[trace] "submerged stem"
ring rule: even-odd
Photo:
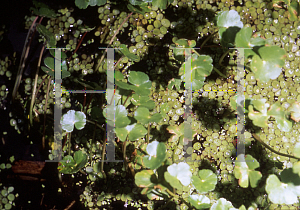
[[[263,142],[258,135],[254,134],[252,134],[254,138],[258,141],[268,149],[275,153],[275,154],[279,154],[278,155],[287,157],[292,158],[299,160],[300,160],[300,158],[290,155],[282,153],[279,152],[275,150]]]
[[[227,77],[216,68],[214,66],[213,68],[221,77],[225,78]]]
[[[123,25],[133,13],[132,11],[124,20],[121,24],[119,28],[118,28],[116,32],[113,36],[109,44],[108,43],[108,47],[111,45],[114,39],[119,32],[121,28]],[[107,49],[106,49],[101,58],[96,68],[96,72],[98,70],[103,60],[105,55],[106,55]]]
[[[42,56],[45,48],[46,43],[44,43],[42,50],[41,50],[38,62],[38,64],[35,76],[34,86],[33,88],[31,101],[29,113],[30,122],[29,126],[31,125],[32,127],[33,123],[33,115],[32,117],[33,107],[35,102],[36,96],[37,83],[39,70],[41,63]]]

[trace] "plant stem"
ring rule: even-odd
[[[86,107],[85,114],[87,114],[87,111],[92,100],[94,93],[92,93],[88,102],[87,106]]]
[[[123,25],[133,13],[132,11],[124,20],[121,24],[119,28],[118,28],[116,32],[113,36],[109,44],[108,43],[108,47],[111,45],[114,39],[119,32],[121,28]],[[96,72],[98,70],[103,60],[105,55],[106,55],[107,49],[106,49],[101,58],[96,68]]]
[[[80,46],[84,38],[87,33],[86,31],[83,35],[76,48],[72,54],[73,55],[76,53]],[[68,60],[70,61],[72,57],[71,55]]]
[[[127,142],[127,137],[126,139],[123,143],[123,156],[124,166],[127,171],[127,167],[128,168],[126,157],[126,148],[127,144],[126,146]]]
[[[216,68],[214,66],[213,68],[221,77],[225,78],[227,77]]]
[[[116,88],[117,90],[117,85],[115,83],[114,93],[112,97],[111,101],[109,105],[111,105],[113,101],[115,93]]]
[[[36,97],[36,92],[38,76],[40,66],[42,57],[45,47],[46,43],[44,43],[43,47],[40,53],[38,64],[35,76],[34,86],[33,88],[31,101],[29,113],[30,122],[29,126],[31,125],[32,127],[33,123],[33,118],[32,113],[34,104]],[[29,128],[30,130],[30,127]]]
[[[69,134],[69,144],[68,153],[70,156],[71,152],[71,131]]]
[[[279,151],[276,151],[272,148],[263,142],[258,135],[254,134],[252,134],[254,138],[267,148],[276,154],[280,155],[281,156],[292,158],[299,160],[300,160],[300,156],[299,158],[294,156],[278,152]]]
[[[125,107],[125,104],[130,96],[132,95],[132,91],[131,94],[128,95],[124,103],[123,104]]]
[[[48,76],[44,78],[39,86],[36,91],[36,95],[33,97],[37,97],[37,95],[40,89],[44,83],[46,79],[50,77],[49,74]]]
[[[86,118],[86,122],[94,124],[99,128],[103,130],[104,131],[106,131],[104,128],[97,124],[98,123],[90,120],[87,120]]]
[[[225,57],[230,51],[232,49],[227,50],[222,56],[221,56],[218,64],[220,65],[218,66],[224,66],[221,64]]]
[[[24,68],[25,68],[25,63],[28,56],[31,42],[33,40],[33,36],[34,30],[35,32],[34,26],[39,16],[36,16],[36,17],[32,23],[30,29],[28,30],[27,37],[26,37],[23,49],[22,54],[20,61],[20,63],[18,69],[17,77],[16,78],[14,87],[12,95],[12,100],[13,102],[17,94],[17,91],[19,87],[21,80]],[[29,42],[29,37],[32,32],[32,37]]]
[[[199,52],[203,47],[204,45],[210,40],[212,36],[216,34],[218,31],[217,31],[213,33],[208,36],[201,45],[200,48]]]
[[[200,54],[194,49],[191,50],[198,56],[200,56]]]

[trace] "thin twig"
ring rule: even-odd
[[[41,63],[42,56],[45,48],[46,43],[44,43],[43,47],[40,53],[39,59],[36,72],[35,77],[34,87],[33,88],[31,101],[29,114],[30,122],[29,127],[31,124],[31,126],[33,125],[33,121],[32,112],[36,97],[34,96],[36,96],[36,92],[38,76],[39,70]]]
[[[91,123],[96,125],[96,126],[104,131],[107,131],[105,129],[98,124],[97,123],[97,122],[91,120],[87,120],[86,118],[86,122]]]
[[[213,71],[214,69],[221,77],[226,78],[227,78],[224,74],[220,72],[217,68],[213,67]]]
[[[220,57],[219,61],[218,65],[219,63],[219,66],[224,66],[221,64],[225,57],[230,51],[232,49],[230,49],[228,50]]]
[[[215,33],[210,34],[204,41],[201,45],[199,51],[201,51],[201,50],[204,46],[212,37],[212,36],[216,34],[218,32],[213,32]]]
[[[73,132],[70,132],[69,135],[69,145],[68,145],[69,147],[68,150],[69,148],[68,153],[70,156],[71,152],[71,133]]]
[[[275,150],[262,141],[258,135],[254,134],[252,134],[254,138],[258,141],[268,149],[275,153],[276,154],[280,155],[281,156],[292,158],[299,160],[300,160],[300,156],[299,158],[294,156],[282,153],[279,152]]]
[[[38,88],[37,88],[35,97],[37,97],[37,95],[40,89],[44,83],[45,81],[49,76],[48,76],[44,78]]]
[[[128,168],[126,157],[126,148],[127,144],[126,146],[127,142],[127,137],[126,139],[123,143],[123,156],[124,166],[127,171],[127,167]]]
[[[88,32],[85,32],[82,37],[78,44],[77,45],[77,46],[73,53],[71,54],[74,55],[76,53],[80,46],[84,38],[87,33]],[[72,57],[71,55],[68,59],[70,61]]]
[[[28,56],[29,51],[31,42],[33,38],[33,36],[29,42],[29,35],[34,32],[35,29],[34,28],[36,22],[39,16],[36,16],[36,17],[32,23],[30,29],[28,30],[27,37],[26,37],[20,62],[18,69],[18,71],[15,84],[14,87],[12,95],[12,101],[14,101],[20,84],[24,68],[25,68],[25,63]]]
[[[119,32],[121,28],[123,25],[133,13],[132,11],[124,20],[121,24],[119,28],[118,28],[116,32],[113,36],[109,44],[108,43],[108,47],[111,45],[114,39]],[[107,49],[106,49],[101,58],[96,68],[96,72],[98,70],[103,60],[105,55],[106,55]]]
[[[131,92],[127,97],[124,103],[123,102],[124,107],[128,99],[132,94]]]
[[[74,200],[63,210],[68,210],[74,205],[76,201]]]
[[[85,110],[85,114],[87,114],[87,111],[92,100],[94,93],[92,93],[89,100]]]

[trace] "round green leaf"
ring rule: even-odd
[[[210,203],[210,199],[207,197],[203,195],[193,194],[195,195],[191,195],[188,197],[188,201],[197,209],[206,209],[210,207],[211,206]]]
[[[134,118],[136,119],[143,124],[147,124],[148,123],[150,118],[149,114],[149,110],[147,108],[143,107],[138,107],[134,114]]]
[[[273,104],[272,105],[268,111],[268,115],[274,117],[276,121],[277,125],[277,127],[281,130],[285,132],[290,132],[292,128],[292,122],[290,121],[286,118],[286,114],[283,108],[280,103],[281,102],[277,102]]]
[[[235,164],[234,172],[234,176],[238,179],[239,179],[239,185],[244,188],[247,188],[249,184],[249,180],[252,188],[254,188],[257,186],[258,182],[261,178],[262,177],[261,172],[257,171],[254,170],[259,167],[259,164],[257,160],[250,155],[247,155],[246,158],[243,159],[243,154],[241,154],[237,157],[238,160]]]
[[[192,183],[199,193],[206,193],[210,191],[214,190],[217,183],[217,177],[212,171],[207,169],[203,169],[198,172],[198,176],[192,176]]]
[[[135,174],[135,184],[139,187],[143,187],[143,188],[147,187],[148,188],[152,186],[154,186],[153,181],[156,181],[157,178],[156,177],[152,170],[145,170],[141,171]]]
[[[8,187],[8,193],[10,193],[14,191],[14,187],[12,186],[10,187]]]
[[[135,124],[135,125],[129,133],[128,135],[128,139],[131,141],[135,141],[140,138],[144,137],[147,133],[147,131],[143,125],[139,124]]]
[[[250,27],[246,27],[242,28],[236,35],[235,40],[236,47],[245,48],[250,48],[254,46],[250,44],[250,40],[252,35],[252,28]]]
[[[146,124],[150,122],[154,122],[159,123],[162,118],[160,114],[158,113],[157,113],[152,116],[149,115],[149,110],[147,108],[143,107],[138,107],[138,109],[136,110],[134,114],[134,118],[136,119],[143,124]]]
[[[74,125],[79,130],[83,129],[86,123],[86,117],[84,113],[79,111],[70,110],[65,114],[63,116],[61,121],[62,129],[63,129],[68,132],[72,132],[74,128]]]
[[[281,48],[278,46],[265,46],[258,49],[259,57],[258,55],[254,55],[251,62],[250,66],[252,71],[255,75],[256,78],[262,82],[267,82],[271,79],[275,79],[279,76],[281,72],[281,68],[284,64],[286,55],[285,50]]]
[[[248,107],[249,111],[248,115],[251,120],[252,120],[254,125],[261,127],[266,127],[268,126],[267,122],[269,117],[266,113],[258,112],[259,111],[254,111],[253,107],[252,105],[248,105],[250,106]]]
[[[95,5],[100,6],[101,6],[105,4],[106,2],[106,0],[89,0],[89,5],[92,6],[97,6]]]
[[[89,1],[85,0],[75,0],[75,5],[80,9],[86,9],[88,7],[89,3]]]
[[[168,0],[152,0],[151,4],[153,5],[151,6],[155,6],[163,10],[165,10],[167,8]]]
[[[127,136],[129,132],[127,129],[127,127],[122,127],[124,128],[115,128],[115,131],[117,136],[120,140],[120,141],[124,142],[125,141]],[[128,126],[130,126],[129,124]]]
[[[161,166],[164,161],[166,157],[166,147],[164,143],[159,143],[158,141],[154,141],[150,143],[149,143],[146,149],[146,150],[149,155],[144,156],[143,159],[144,165],[149,168],[153,170],[153,169],[157,169],[160,165]]]
[[[78,151],[76,151],[74,155],[74,161],[76,162],[78,170],[83,167],[84,167],[85,163],[86,165],[87,159],[87,155],[80,150]]]
[[[122,44],[118,47],[123,49],[120,49],[121,53],[125,56],[129,58],[129,59],[133,61],[138,62],[140,58],[136,55],[132,53],[129,52],[129,50],[125,44]]]
[[[201,89],[204,83],[206,77],[210,75],[213,68],[212,61],[213,61],[211,57],[210,56],[202,55],[198,56],[197,54],[193,54],[189,60],[187,61],[190,62],[191,62],[192,84],[192,88],[193,90],[197,90]],[[185,61],[181,66],[179,70],[179,75],[183,75],[183,78],[185,78],[185,74],[184,76],[185,70]]]
[[[219,27],[223,27],[227,28],[231,27],[236,26],[240,28],[243,28],[243,24],[241,20],[240,22],[240,17],[237,11],[233,10],[229,10],[231,11],[226,11],[220,12],[217,16],[217,26]]]
[[[149,82],[149,78],[148,75],[142,72],[132,71],[131,70],[128,77],[128,81],[133,84],[137,86],[138,87],[143,84],[147,82]]]
[[[286,184],[281,182],[280,181],[276,175],[272,174],[267,178],[266,186],[266,190],[268,194],[268,198],[269,198],[271,202],[278,204],[286,204],[288,205],[293,204],[298,202],[297,196],[300,196],[300,186],[295,186],[291,183]]]
[[[288,109],[289,112],[291,112],[291,117],[295,122],[299,122],[300,120],[300,103],[296,101],[297,102],[292,103],[290,107]]]
[[[5,163],[1,163],[3,164],[0,164],[0,169],[5,169]]]
[[[6,189],[2,189],[4,190],[1,190],[1,193],[3,197],[6,197],[8,195],[8,191]]]
[[[61,162],[60,161],[61,165],[59,166],[58,167],[58,171],[59,169],[60,173],[70,174],[78,172],[82,167],[84,167],[87,161],[87,155],[80,150],[74,153],[74,160],[73,157],[69,155],[65,156]]]
[[[168,166],[167,170],[170,174],[170,175],[175,177],[183,184],[181,185],[188,186],[191,182],[192,172],[190,171],[190,167],[187,163],[181,162],[177,164],[175,163],[169,166]]]
[[[168,172],[167,171],[164,173],[164,177],[167,182],[174,188],[180,190],[184,189],[183,188],[182,184],[180,182],[177,178],[173,176]]]
[[[216,201],[218,202],[216,202],[211,206],[210,210],[239,210],[235,208],[234,207],[230,201],[228,201],[224,198],[221,198]]]
[[[11,210],[12,206],[10,203],[6,203],[8,204],[5,204],[5,209],[9,210],[10,208]]]
[[[14,194],[10,194],[7,196],[8,200],[13,201],[15,198]]]
[[[121,128],[126,126],[130,123],[130,119],[127,117],[128,113],[127,109],[122,105],[116,105],[118,106],[114,106],[114,114],[115,119],[113,121],[112,119],[108,120],[109,125],[113,127],[115,123],[115,126],[117,128]],[[106,108],[104,109],[103,110],[103,114],[107,119],[107,108]]]

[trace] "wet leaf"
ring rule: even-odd
[[[76,128],[76,129],[80,130],[83,129],[86,123],[86,117],[84,113],[79,111],[77,111],[71,110],[62,116],[61,124],[63,129],[68,132],[72,132],[74,128],[74,124]]]
[[[271,79],[275,79],[279,76],[281,72],[281,68],[284,64],[286,55],[285,50],[281,48],[278,46],[265,46],[258,49],[258,51],[259,55],[254,55],[250,64],[251,70],[255,75],[255,76],[259,81],[263,82],[267,82]]]
[[[253,188],[257,187],[258,183],[262,176],[261,172],[257,171],[254,170],[259,167],[259,164],[257,160],[250,155],[246,155],[246,156],[243,161],[243,159],[242,159],[244,154],[240,154],[237,158],[238,161],[235,162],[234,175],[238,180],[239,178],[239,185],[244,188],[247,188],[250,182],[251,187]]]
[[[193,194],[195,195],[191,195],[188,197],[188,201],[197,209],[206,209],[210,207],[211,206],[210,201],[210,199],[204,195],[203,195]]]
[[[203,169],[198,172],[198,176],[192,176],[192,183],[199,193],[202,194],[206,193],[210,191],[214,190],[217,183],[217,177],[212,171],[207,169]]]
[[[160,143],[156,140],[148,144],[146,150],[149,155],[144,156],[143,159],[144,165],[148,168],[152,169],[152,170],[156,169],[161,166],[164,161],[165,161],[166,155],[166,145],[163,143],[162,142]]]
[[[285,204],[289,205],[291,204],[298,203],[297,195],[298,196],[300,196],[300,186],[295,186],[292,182],[288,183],[284,183],[280,181],[276,175],[272,174],[267,178],[267,179],[265,188],[268,194],[268,198],[269,198],[271,202],[278,204]]]

